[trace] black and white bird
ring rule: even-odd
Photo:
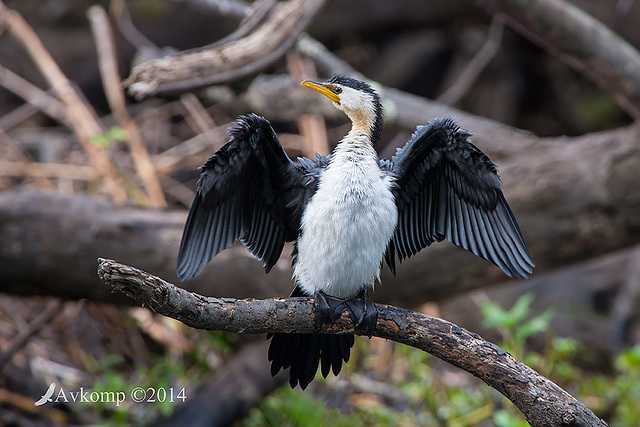
[[[238,240],[261,261],[267,273],[279,259],[285,242],[295,241],[293,257],[295,287],[291,296],[313,296],[320,322],[332,322],[347,309],[356,326],[371,336],[376,326],[377,312],[367,293],[379,277],[383,259],[395,275],[396,258],[401,261],[433,243],[445,239],[494,263],[510,277],[527,278],[534,264],[513,214],[503,195],[496,167],[487,156],[470,142],[470,132],[463,130],[450,118],[434,120],[418,128],[409,141],[390,160],[377,158],[376,146],[382,130],[383,114],[380,97],[368,84],[352,78],[336,75],[324,82],[304,81],[300,83],[326,96],[351,119],[352,128],[328,157],[317,155],[314,160],[299,157],[295,163],[287,156],[269,122],[254,114],[241,116],[230,130],[229,141],[202,166],[198,189],[185,226],[177,263],[178,276],[183,281],[196,276],[215,255]],[[270,334],[269,358],[274,376],[280,369],[290,369],[290,385],[304,388],[314,379],[319,364],[324,378],[332,370],[337,375],[349,357],[355,335],[295,334]]]

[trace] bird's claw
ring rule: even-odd
[[[314,296],[314,306],[316,313],[316,327],[319,328],[326,323],[332,323],[339,319],[346,308],[344,300],[339,298],[328,295],[321,291],[317,291]]]
[[[369,299],[365,288],[354,298],[345,300],[328,295],[321,291],[316,292],[314,296],[314,304],[316,312],[316,327],[319,328],[325,323],[332,323],[341,317],[343,312],[347,310],[355,328],[360,328],[365,332],[368,337],[371,337],[377,325],[378,312],[373,301]]]
[[[365,289],[352,299],[345,300],[345,304],[352,320],[356,328],[361,328],[366,334],[370,338],[375,330],[377,325],[377,321],[378,313],[374,303],[371,299],[369,299]]]

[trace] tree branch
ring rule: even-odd
[[[532,426],[561,426],[566,425],[603,426],[608,425],[592,413],[587,407],[549,380],[543,377],[499,347],[484,340],[479,336],[444,320],[388,305],[376,304],[378,312],[378,323],[374,335],[418,348],[470,373],[500,392],[520,409]],[[315,329],[315,316],[312,298],[281,298],[260,300],[205,297],[189,292],[170,283],[135,268],[110,260],[99,258],[98,276],[115,291],[121,292],[137,300],[154,311],[182,322],[189,326],[201,329],[253,334],[266,333],[349,333],[364,334],[354,328],[349,316],[345,314],[334,323]]]
[[[93,165],[104,180],[107,191],[115,201],[121,204],[127,200],[127,192],[112,163],[106,151],[90,141],[93,136],[104,134],[104,130],[93,109],[83,101],[76,90],[46,49],[34,31],[19,13],[8,8],[0,0],[0,26],[7,26],[9,31],[17,41],[21,43],[53,90],[60,102],[66,108],[66,120],[72,127]]]
[[[127,110],[124,93],[120,83],[114,37],[106,11],[100,6],[95,5],[89,8],[87,13],[96,44],[100,73],[107,101],[117,122],[125,131],[127,135],[126,141],[130,148],[130,153],[137,171],[142,181],[149,207],[158,208],[166,207],[167,203],[156,171],[153,165],[148,151],[139,129]]]
[[[138,99],[164,91],[184,90],[222,82],[245,76],[261,69],[279,58],[294,44],[297,37],[324,2],[324,0],[291,0],[276,5],[262,24],[251,33],[240,39],[184,52],[177,55],[146,61],[136,66],[125,83],[130,93]]]
[[[473,57],[459,75],[456,76],[455,84],[452,85],[435,100],[448,105],[454,105],[466,94],[476,81],[481,72],[482,72],[499,51],[502,40],[504,21],[501,16],[495,15],[492,20],[487,37],[481,48]]]
[[[640,55],[634,47],[600,22],[577,7],[565,1],[553,0],[475,0],[490,12],[500,12],[507,16],[507,21],[514,29],[556,56],[564,62],[589,78],[601,87],[614,95],[621,106],[630,115],[636,119],[640,118]]]

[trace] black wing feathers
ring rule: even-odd
[[[439,119],[419,128],[405,146],[399,149],[391,161],[381,161],[381,167],[396,178],[394,193],[398,210],[398,223],[385,258],[392,271],[395,272],[395,252],[401,261],[434,242],[446,238],[455,244],[498,265],[507,275],[525,278],[532,272],[533,262],[514,217],[503,195],[495,166],[486,155],[469,141],[470,133],[459,128],[452,119]]]
[[[254,114],[240,117],[231,130],[227,144],[209,158],[202,168],[196,197],[191,207],[184,231],[179,254],[177,268],[179,279],[186,280],[197,275],[207,262],[238,239],[261,261],[268,272],[279,257],[285,241],[293,240],[297,234],[296,218],[291,217],[288,206],[301,188],[304,177],[300,169],[293,164],[282,148],[269,122]]]

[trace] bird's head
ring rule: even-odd
[[[349,118],[353,125],[353,130],[367,132],[369,136],[374,144],[378,140],[382,129],[383,113],[380,98],[370,85],[366,83],[356,79],[344,76],[336,75],[323,82],[318,82],[307,80],[301,82],[301,85],[311,88],[328,97],[338,109],[344,112]]]

